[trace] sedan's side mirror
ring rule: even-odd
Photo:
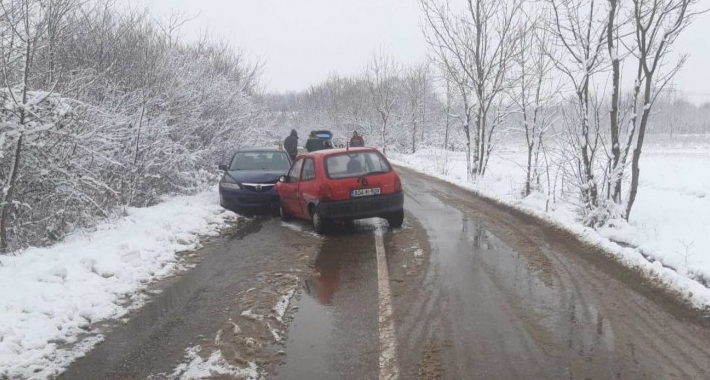
[[[218,167],[218,169],[223,171],[227,171],[228,169],[227,165],[223,164],[219,164]]]
[[[278,181],[283,183],[288,182],[288,177],[285,175],[281,175],[278,179]]]

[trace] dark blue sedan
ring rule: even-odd
[[[222,207],[241,213],[255,213],[259,211],[270,210],[278,211],[279,196],[275,189],[275,185],[281,175],[286,174],[290,168],[291,162],[287,152],[278,149],[268,148],[266,149],[248,149],[237,151],[233,156],[228,165],[220,165],[219,167],[224,173],[219,183],[220,203]]]

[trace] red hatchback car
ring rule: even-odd
[[[281,216],[285,220],[295,217],[311,220],[316,233],[325,233],[334,220],[348,221],[374,217],[385,218],[391,227],[397,228],[402,225],[404,216],[403,209],[404,200],[400,178],[383,154],[373,148],[353,148],[349,149],[332,149],[313,152],[298,157],[286,175],[281,177],[275,187],[280,196]]]

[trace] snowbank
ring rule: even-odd
[[[629,224],[624,223],[597,231],[583,226],[577,218],[575,211],[575,197],[571,194],[557,194],[554,200],[538,191],[523,199],[525,151],[512,145],[504,146],[490,158],[489,169],[485,177],[474,182],[466,181],[465,154],[431,149],[421,150],[412,155],[394,154],[391,158],[393,163],[445,180],[549,221],[582,237],[586,242],[595,244],[614,254],[627,265],[641,268],[659,278],[686,296],[698,307],[710,306],[710,290],[706,287],[710,279],[710,173],[710,146],[704,138],[678,145],[648,144],[641,162],[641,181],[638,195]]]
[[[167,377],[170,379],[193,380],[210,379],[217,377],[228,377],[249,380],[259,380],[264,378],[259,373],[257,367],[254,363],[248,363],[248,368],[240,368],[230,365],[224,358],[219,350],[214,351],[207,359],[203,359],[199,354],[202,349],[198,346],[186,348],[186,358],[187,362],[177,366],[172,374]]]
[[[141,292],[150,282],[173,273],[181,267],[175,253],[199,247],[199,236],[216,234],[236,215],[221,208],[218,203],[217,188],[192,196],[179,196],[166,199],[163,203],[147,208],[131,208],[126,217],[99,225],[92,233],[76,233],[55,246],[44,248],[31,248],[12,256],[0,256],[0,378],[43,379],[55,374],[74,359],[92,348],[101,338],[95,328],[97,322],[120,318],[131,308],[139,306],[143,299]]]

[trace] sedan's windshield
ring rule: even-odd
[[[237,152],[231,161],[230,170],[234,171],[241,170],[257,170],[280,171],[286,172],[290,168],[290,163],[285,152],[276,152],[266,151],[262,152],[256,151],[251,152]]]
[[[391,167],[380,153],[373,151],[353,153],[353,152],[329,156],[325,160],[328,177],[335,179],[342,178],[363,176],[364,175],[387,173],[391,171]]]

